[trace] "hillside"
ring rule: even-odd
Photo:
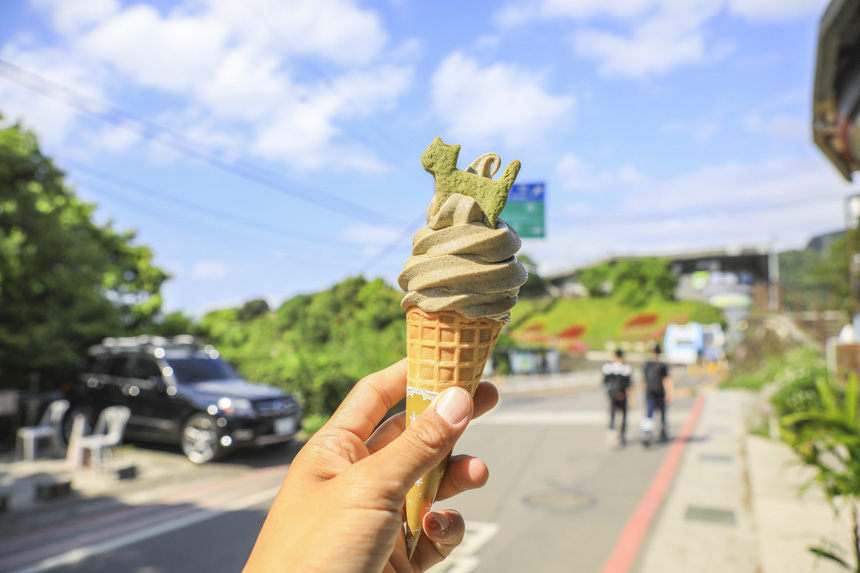
[[[573,350],[604,349],[608,340],[619,341],[644,341],[661,340],[667,324],[671,322],[683,323],[690,321],[706,323],[722,322],[723,318],[720,310],[703,303],[692,301],[673,301],[653,300],[640,309],[623,305],[613,298],[582,298],[578,299],[561,299],[521,300],[512,311],[512,319],[507,335],[522,345],[544,346],[555,338],[561,338],[564,347]]]

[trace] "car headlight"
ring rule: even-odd
[[[230,398],[224,397],[218,400],[218,407],[221,412],[230,417],[255,417],[255,412],[252,404],[249,399],[237,398]]]

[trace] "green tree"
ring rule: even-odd
[[[81,201],[64,182],[64,174],[40,150],[36,136],[17,125],[0,130],[0,376],[7,387],[21,386],[31,373],[37,372],[50,376],[68,372],[87,346],[105,336],[134,333],[162,322],[160,288],[169,275],[152,265],[152,254],[147,247],[133,245],[134,232],[116,232],[110,223],[100,226],[92,221],[94,206]]]
[[[520,297],[538,297],[547,295],[547,289],[545,280],[538,274],[536,263],[528,255],[520,254],[516,256],[518,260],[528,272],[528,279],[520,289]]]
[[[826,255],[813,266],[811,274],[812,280],[821,285],[826,291],[835,295],[836,299],[847,303],[849,294],[849,272],[846,248],[846,236],[843,235],[834,239],[830,246]]]
[[[635,307],[645,306],[650,299],[657,298],[664,300],[670,300],[674,297],[674,293],[678,283],[678,277],[671,271],[669,261],[652,257],[635,259],[623,259],[618,261],[612,271],[611,280],[614,286],[613,293],[622,303]]]
[[[265,314],[269,312],[270,310],[268,303],[262,299],[256,299],[248,302],[243,305],[239,312],[239,320],[243,321],[248,321]]]
[[[577,279],[587,290],[590,296],[596,298],[604,297],[609,295],[611,291],[611,287],[610,278],[612,269],[608,263],[599,264],[581,270],[577,275]]]
[[[679,280],[671,270],[669,261],[653,257],[641,258],[620,259],[613,264],[605,263],[584,269],[578,274],[578,280],[589,292],[590,296],[597,297],[612,295],[625,305],[636,307],[644,306],[653,298],[672,300]]]
[[[273,312],[262,313],[249,320],[242,320],[244,308],[213,311],[202,318],[198,332],[209,342],[216,345],[225,357],[250,379],[282,387],[297,394],[308,413],[316,418],[330,416],[359,378],[401,359],[405,353],[405,315],[399,304],[402,294],[380,280],[368,281],[362,277],[353,277],[345,280],[322,292],[297,296],[285,302]]]

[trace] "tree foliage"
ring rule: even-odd
[[[250,379],[279,386],[296,393],[309,414],[329,415],[333,412],[356,382],[362,377],[391,364],[405,355],[405,315],[400,306],[401,293],[393,289],[380,280],[368,281],[362,277],[348,278],[325,291],[314,294],[300,295],[286,301],[274,312],[259,313],[249,320],[244,319],[247,307],[211,312],[204,316],[199,326],[199,334],[219,348],[224,356],[235,365]]]
[[[849,293],[849,278],[848,259],[846,251],[847,237],[843,234],[832,239],[827,250],[823,253],[808,247],[806,249],[786,251],[779,254],[779,264],[780,280],[788,289],[786,296],[790,304],[799,297],[800,302],[807,307],[832,307],[838,301],[847,301]]]
[[[537,273],[537,264],[528,255],[520,254],[517,257],[518,261],[522,264],[528,273],[527,281],[521,286],[519,296],[523,298],[547,296],[547,290],[546,281]]]
[[[612,295],[625,305],[637,308],[645,306],[650,299],[672,300],[678,283],[678,278],[671,270],[669,261],[652,257],[635,259],[621,259],[612,263],[605,263],[584,269],[579,273],[578,280],[589,292],[591,297],[603,297]]]
[[[60,374],[72,367],[86,347],[105,336],[136,332],[162,322],[160,286],[169,276],[152,264],[152,252],[146,247],[133,245],[134,233],[115,231],[110,224],[98,225],[92,220],[94,206],[81,201],[64,182],[64,174],[41,151],[34,135],[17,125],[0,130],[0,376],[7,387],[21,386],[31,373]]]

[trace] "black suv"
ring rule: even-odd
[[[304,411],[292,396],[276,388],[247,382],[219,357],[218,351],[210,345],[201,345],[194,337],[183,335],[170,339],[152,336],[105,339],[102,344],[90,348],[86,360],[73,383],[68,396],[71,406],[65,419],[67,436],[76,414],[84,414],[90,428],[103,408],[114,405],[125,405],[132,411],[125,436],[142,440],[180,444],[189,461],[200,464],[208,462],[239,446],[250,445],[258,446],[290,441],[300,429]]]

